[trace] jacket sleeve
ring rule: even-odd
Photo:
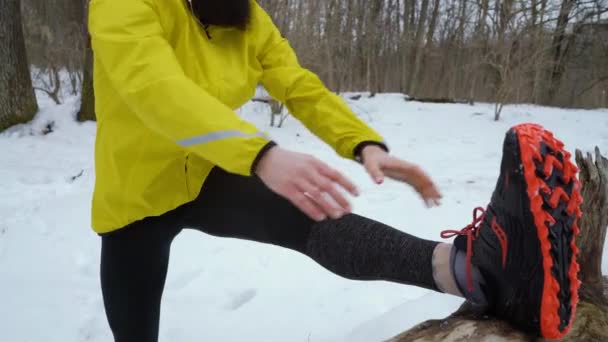
[[[273,98],[285,104],[292,114],[317,136],[332,147],[340,156],[354,160],[356,147],[365,142],[373,142],[387,148],[380,135],[360,120],[348,107],[343,99],[329,91],[315,74],[300,66],[296,56],[288,41],[283,37],[266,12],[258,5],[254,3],[254,12],[258,59],[262,65],[263,70],[262,83]]]
[[[102,68],[104,77],[108,77],[115,90],[130,109],[147,127],[184,148],[231,172],[243,175],[250,175],[252,166],[258,154],[271,141],[253,125],[239,118],[236,113],[208,93],[185,75],[169,43],[164,36],[164,32],[154,5],[146,0],[95,0],[90,3],[89,16],[89,28],[97,67]]]

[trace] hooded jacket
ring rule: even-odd
[[[284,103],[296,118],[343,157],[354,159],[354,150],[362,142],[381,142],[382,138],[354,115],[341,98],[329,92],[316,75],[300,66],[293,50],[261,7],[252,0],[252,17],[247,29],[209,27],[209,36],[190,12],[186,0],[92,0],[89,9],[89,28],[94,56],[94,89],[96,98],[97,130],[95,153],[96,180],[92,204],[92,226],[97,233],[107,233],[149,216],[158,216],[195,199],[211,169],[218,166],[232,173],[249,176],[258,154],[272,143],[266,135],[253,125],[241,119],[234,111],[251,99],[258,84],[262,84],[275,99]]]

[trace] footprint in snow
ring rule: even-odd
[[[245,305],[253,299],[254,299],[257,294],[257,290],[253,289],[248,289],[233,297],[226,307],[227,310],[233,311],[237,310]]]
[[[1,258],[4,252],[5,248],[6,244],[7,246],[8,234],[8,226],[4,225],[0,225],[0,256]]]

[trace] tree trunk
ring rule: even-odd
[[[608,341],[608,278],[601,275],[602,252],[608,226],[608,160],[600,154],[596,147],[595,162],[590,154],[584,159],[580,150],[576,154],[576,161],[579,166],[583,200],[583,217],[580,222],[581,233],[576,241],[580,250],[579,257],[580,270],[579,279],[583,282],[579,293],[580,299],[577,307],[576,316],[569,334],[561,341]],[[459,310],[445,319],[427,321],[392,339],[388,342],[473,341],[544,341],[516,330],[507,323],[474,311],[470,303],[466,302]]]
[[[560,86],[565,67],[565,55],[564,51],[567,49],[566,36],[566,31],[569,21],[569,17],[575,2],[574,0],[563,0],[559,16],[557,21],[552,44],[553,54],[551,79],[548,92],[548,102],[552,102],[554,99]]]
[[[0,132],[13,125],[26,122],[32,119],[38,109],[29,71],[29,65],[26,53],[21,20],[20,0],[3,0],[0,4],[0,123]]]
[[[424,70],[423,63],[422,59],[428,55],[430,50],[433,43],[433,39],[436,28],[439,10],[440,2],[439,0],[434,0],[433,8],[428,27],[426,35],[426,41],[423,48],[421,53],[416,55],[416,56],[412,86],[410,90],[411,95],[416,96],[420,91],[422,80],[423,82],[422,70]]]
[[[408,89],[408,79],[411,72],[408,67],[407,69],[410,52],[411,33],[413,25],[412,22],[414,17],[415,7],[415,0],[410,1],[406,1],[403,5],[403,16],[401,19],[403,22],[403,32],[402,36],[400,40],[401,45],[401,49],[400,53],[401,61],[400,60],[402,70],[400,82],[400,92],[405,93]]]
[[[414,57],[413,62],[410,69],[412,71],[409,75],[408,85],[407,89],[411,96],[415,96],[416,88],[416,79],[418,78],[419,70],[421,66],[423,55],[423,46],[425,33],[426,21],[428,14],[428,10],[429,0],[422,0],[420,12],[420,16],[418,21],[416,33],[413,53]]]
[[[77,121],[96,121],[95,104],[95,100],[93,84],[93,55],[90,44],[87,44],[85,61],[83,71],[83,80],[81,94],[81,105],[77,115]]]
[[[608,159],[602,156],[598,148],[595,149],[595,164],[591,154],[587,154],[585,159],[579,150],[576,154],[576,159],[580,169],[580,178],[583,184],[582,193],[584,200],[581,210],[585,213],[582,218],[580,224],[585,229],[579,236],[579,245],[584,248],[584,253],[580,253],[578,260],[581,268],[580,277],[582,284],[581,291],[588,297],[600,298],[604,300],[602,304],[608,306],[607,298],[599,297],[603,290],[603,278],[601,270],[602,257],[608,224]]]
[[[96,121],[95,104],[95,100],[93,82],[93,54],[89,35],[87,22],[88,16],[88,4],[89,0],[74,0],[80,2],[82,14],[81,31],[83,38],[85,49],[84,48],[83,78],[81,92],[81,105],[77,115],[77,121]]]
[[[545,40],[545,34],[543,27],[545,20],[547,0],[540,0],[540,11],[535,16],[540,20],[533,19],[533,31],[535,48],[537,52],[535,60],[533,83],[532,89],[533,101],[534,104],[538,104],[542,102],[544,84],[543,79],[547,65],[544,40]]]

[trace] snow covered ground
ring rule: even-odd
[[[95,123],[76,124],[71,118],[77,101],[70,98],[60,107],[41,97],[42,111],[32,123],[14,128],[0,135],[0,340],[10,342],[41,341],[111,341],[111,336],[105,320],[98,278],[100,240],[89,228],[91,195],[94,183],[93,158]],[[339,341],[360,342],[381,341],[424,320],[448,315],[461,303],[459,299],[412,287],[380,282],[358,282],[342,279],[326,271],[303,256],[278,248],[241,241],[215,238],[187,230],[175,240],[162,310],[161,341]],[[470,222],[472,208],[487,204],[497,176],[503,135],[510,126],[523,122],[539,122],[555,132],[569,147],[590,150],[596,145],[608,152],[608,110],[566,110],[529,106],[507,106],[501,122],[492,122],[492,104],[452,105],[407,103],[398,95],[387,94],[350,103],[358,114],[386,137],[394,154],[422,165],[436,180],[445,196],[443,207],[427,210],[412,191],[403,185],[392,182],[379,186],[373,185],[359,165],[340,159],[293,118],[288,119],[282,129],[270,128],[267,108],[260,104],[248,104],[239,112],[268,132],[285,147],[314,154],[347,174],[359,185],[363,195],[354,201],[355,211],[425,238],[438,239],[440,231],[447,228],[461,228]],[[40,134],[50,121],[54,122],[52,134]],[[603,270],[608,275],[608,264],[605,260]]]

